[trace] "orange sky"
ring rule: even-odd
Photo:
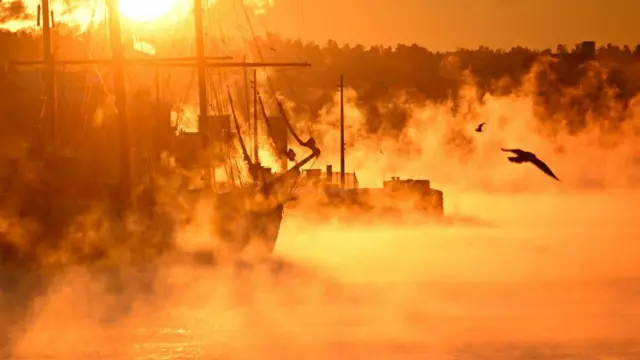
[[[573,44],[585,40],[594,40],[599,43],[640,44],[640,0],[618,0],[614,1],[594,0],[274,0],[274,7],[268,13],[265,23],[270,31],[323,43],[330,37],[339,42],[394,45],[398,43],[417,43],[435,50],[443,50],[483,45],[508,48],[517,44],[540,48],[553,47],[559,43]]]

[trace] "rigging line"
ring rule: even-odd
[[[254,43],[261,61],[265,61],[263,56],[256,36],[250,19],[248,13],[246,6],[243,3],[243,7],[246,20],[250,28]],[[268,72],[265,72],[269,89],[278,102],[281,111],[281,115],[284,117],[291,132],[295,134],[293,128],[291,127],[282,107],[279,100],[277,99],[277,95],[274,90],[271,78]],[[308,121],[305,121],[307,127],[307,131],[311,134],[312,130],[310,125]],[[299,138],[296,134],[294,137],[298,140]],[[305,145],[300,141],[299,141],[300,145]],[[253,85],[257,87],[257,84]],[[265,25],[265,30],[267,30],[266,27]]]
[[[265,39],[269,45],[271,50],[274,51],[276,50],[274,46],[273,42],[270,35],[271,33],[269,32],[265,23],[263,20],[259,20],[260,23],[265,31]]]
[[[191,91],[193,89],[196,77],[196,70],[192,69],[191,72],[191,76],[189,80],[185,89],[185,91],[180,102],[185,103],[187,98],[188,98]]]
[[[260,59],[264,62],[264,57],[261,50],[251,21],[248,12],[246,5],[242,3],[244,15],[248,25],[255,47]],[[267,72],[267,78],[270,83],[269,77]],[[238,0],[241,1],[243,0]]]
[[[280,73],[284,75],[287,86],[292,93],[296,95],[295,87],[291,86],[291,82],[289,77],[287,73],[285,73],[286,69],[274,69],[274,71],[280,71]],[[273,48],[273,43],[270,38],[269,36],[270,32],[269,29],[264,21],[260,21],[262,26],[265,31],[267,35],[267,41],[272,48]],[[299,56],[296,56],[299,58],[296,60],[300,60]]]
[[[228,147],[230,151],[230,155],[225,161],[231,172],[231,178],[232,184],[236,184],[236,180],[238,185],[244,185],[247,181],[245,175],[241,169],[239,163],[235,158],[238,154],[238,150],[235,145],[230,143]]]
[[[258,92],[256,93],[259,104],[261,108],[261,111],[267,127],[267,129],[272,138],[273,138],[273,130],[266,111],[262,98]]]
[[[258,41],[250,18],[248,13],[247,6],[242,2],[243,7],[243,11],[255,46],[257,52],[259,56],[260,60],[264,62],[264,57],[260,48],[260,45]],[[271,79],[268,72],[266,72],[267,81],[271,91],[274,96],[275,94],[272,84]],[[266,40],[269,41],[267,33]],[[241,1],[243,0],[238,0]]]
[[[240,128],[233,105],[232,104],[231,109],[231,110],[235,125],[237,133],[237,137],[241,146],[245,162],[249,165],[253,165],[253,164],[247,150],[243,140],[242,137]],[[231,93],[228,87],[227,86],[227,91],[229,98],[230,102],[232,103]]]
[[[294,138],[300,145],[308,148],[312,150],[315,148],[315,140],[311,136],[307,142],[302,141],[300,137],[295,133],[294,129],[287,116],[283,105],[277,97],[276,101],[279,108],[280,112],[284,119],[286,125],[289,130]]]
[[[315,145],[315,140],[311,140],[314,138],[310,138],[307,142],[303,142],[297,134],[296,134],[285,113],[282,105],[274,91],[270,77],[267,71],[266,75],[269,88],[276,99],[281,114],[285,120],[287,126],[294,137],[299,144],[308,148],[312,150]],[[246,6],[244,6],[244,12],[252,33],[254,42],[259,55],[261,60],[264,61],[264,58],[261,51],[256,37],[247,11]],[[255,83],[254,86],[258,86]]]
[[[273,89],[273,85],[270,77],[268,72],[266,72],[267,82],[270,90],[276,99],[280,111],[289,130],[299,144],[313,151],[315,150],[316,146],[315,140],[311,137],[307,142],[303,142],[300,138],[295,132],[286,115],[284,109],[275,92]],[[261,60],[264,61],[264,57],[262,53],[254,31],[253,26],[249,17],[246,5],[242,3],[245,17],[250,29],[256,49]],[[255,83],[254,86],[258,86]]]
[[[233,7],[234,13],[236,17],[236,27],[241,31],[238,31],[241,37],[241,40],[244,40],[244,36],[245,36],[248,30],[243,26],[241,25],[240,16],[238,12],[237,6],[237,2],[233,2]]]
[[[273,128],[268,116],[261,96],[258,93],[257,97],[261,108],[262,114],[270,136],[273,147],[276,149],[276,152],[280,152],[290,161],[295,161],[295,155],[289,153],[288,149],[285,149],[281,152],[278,146],[275,143],[274,135],[275,135]]]
[[[233,84],[235,83],[234,78],[229,74],[225,72],[219,72],[219,80],[221,84],[222,85]],[[226,114],[230,105],[231,105],[227,99],[223,97],[221,97],[221,105],[223,110],[226,109],[225,112]]]
[[[209,68],[206,72],[207,81],[206,85],[208,88],[207,98],[208,106],[209,110],[216,115],[218,115],[219,108],[218,99],[216,95],[216,87],[214,83],[213,75]]]
[[[218,30],[221,44],[227,44],[229,40],[228,32],[223,25],[224,23],[221,18],[220,14],[218,14],[217,18]],[[222,47],[222,46],[223,45],[219,46]]]
[[[89,101],[92,94],[92,88],[90,85],[90,79],[86,78],[85,82],[85,86],[83,103],[81,112],[83,120],[81,131],[78,141],[78,146],[83,141],[88,121],[89,116],[88,115]]]
[[[99,69],[95,63],[92,67],[94,72],[95,72],[102,85],[103,89],[108,96],[112,95],[109,90],[103,78]],[[81,40],[81,42],[85,42],[86,47],[86,52],[89,59],[93,59],[90,46],[92,37],[91,38],[91,33],[89,30],[87,33],[87,39],[89,40]],[[95,7],[94,9],[94,15],[92,15],[92,20],[95,13]]]
[[[308,173],[306,171],[303,176],[301,176],[296,180],[292,186],[292,187],[289,192],[289,196],[290,195],[301,185],[304,178],[306,178]],[[310,163],[309,169],[313,168],[319,157],[316,157],[311,164]]]

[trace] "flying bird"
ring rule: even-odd
[[[560,181],[548,166],[544,162],[537,158],[535,154],[523,150],[517,149],[506,149],[502,148],[501,150],[505,152],[511,152],[517,156],[512,157],[508,157],[508,160],[513,163],[520,164],[530,162],[546,174],[551,177],[559,181]]]
[[[479,132],[477,133],[483,132],[483,128],[486,123],[482,123],[480,124],[479,124],[475,130],[475,132]]]

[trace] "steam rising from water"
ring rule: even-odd
[[[60,358],[101,353],[125,358],[150,352],[158,356],[225,358],[348,358],[361,355],[380,357],[474,358],[483,351],[469,349],[470,344],[493,342],[553,342],[634,339],[640,326],[638,245],[640,216],[634,211],[636,165],[632,162],[638,151],[636,103],[632,103],[618,132],[602,131],[599,125],[606,114],[594,119],[586,131],[575,135],[539,121],[537,105],[524,89],[521,95],[485,98],[482,103],[462,97],[468,111],[451,115],[450,104],[407,104],[412,109],[409,124],[396,139],[359,133],[363,122],[352,92],[347,94],[348,143],[347,166],[357,172],[365,186],[379,186],[383,177],[394,175],[417,177],[428,176],[434,187],[444,190],[446,221],[423,223],[415,214],[405,213],[350,223],[343,212],[324,213],[304,198],[296,209],[287,209],[276,252],[280,258],[263,264],[223,266],[216,269],[163,262],[135,267],[74,269],[46,282],[39,292],[23,293],[6,290],[0,294],[0,320],[11,320],[9,348],[14,355],[52,354]],[[510,164],[499,150],[502,146],[519,147],[536,152],[558,173],[563,182],[551,181],[531,166]],[[335,106],[320,114],[320,125],[314,130],[323,150],[322,165],[336,163]],[[190,228],[178,242],[194,246],[205,242],[207,231]],[[23,301],[11,293],[34,299],[26,311],[14,312]],[[487,122],[487,133],[476,135],[470,131],[480,122]],[[159,333],[159,329],[173,329],[171,335]]]
[[[634,241],[640,233],[633,224],[639,220],[631,211],[631,193],[611,195],[510,196],[463,195],[457,212],[495,222],[495,227],[471,224],[398,225],[392,220],[380,219],[376,225],[360,225],[338,220],[320,225],[294,213],[287,213],[277,251],[283,259],[252,267],[201,268],[166,265],[152,277],[134,269],[122,270],[122,286],[114,288],[106,278],[80,269],[58,279],[33,303],[34,312],[25,337],[16,343],[16,354],[53,354],[61,358],[96,352],[126,357],[147,352],[159,356],[164,350],[181,358],[194,352],[205,357],[260,358],[267,354],[283,357],[325,358],[361,354],[387,356],[432,356],[447,358],[463,345],[492,342],[552,342],[604,340],[634,338],[638,324],[638,284],[634,279],[640,272],[637,262],[640,249]],[[513,210],[524,203],[528,206],[519,213]],[[494,204],[486,210],[482,202]],[[146,290],[143,279],[151,284]]]
[[[535,65],[517,92],[503,96],[487,94],[478,100],[474,81],[469,78],[454,100],[437,104],[413,101],[402,92],[389,104],[378,104],[383,108],[393,105],[408,115],[406,126],[399,133],[389,129],[390,124],[373,134],[366,132],[366,111],[357,104],[359,95],[347,88],[345,95],[345,134],[347,172],[356,171],[361,184],[370,187],[381,187],[381,179],[393,176],[430,179],[435,186],[460,187],[471,190],[528,192],[533,191],[564,191],[637,187],[640,176],[640,144],[637,140],[640,133],[640,101],[637,97],[626,104],[617,98],[614,91],[603,80],[605,70],[594,64],[588,64],[585,78],[574,87],[561,90],[556,101],[564,104],[551,116],[537,94],[551,91],[558,82],[548,74],[549,63],[544,59]],[[335,95],[333,103],[324,108],[313,122],[313,136],[317,137],[323,149],[323,156],[316,165],[339,164],[339,95]],[[507,161],[501,148],[520,148],[534,152],[550,166],[563,181],[562,185],[547,181],[528,165],[515,166]],[[577,101],[586,102],[587,97],[598,99],[589,107],[585,118],[580,117],[570,103]],[[473,131],[478,124],[486,121],[485,132],[479,135]],[[598,86],[605,89],[598,93],[593,88]]]

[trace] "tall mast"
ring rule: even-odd
[[[49,0],[42,0],[42,15],[41,13],[43,32],[44,74],[45,97],[46,97],[44,124],[43,128],[44,132],[44,144],[49,145],[55,145],[56,109],[57,105],[56,98],[55,73],[54,60],[52,52],[51,29],[51,25],[52,12],[49,5]]]
[[[254,110],[253,133],[253,139],[254,161],[255,163],[259,163],[258,150],[258,125],[257,127],[258,119],[258,101],[257,96],[258,98],[257,81],[257,71],[255,68],[253,72],[254,84]]]
[[[215,171],[211,166],[209,148],[211,144],[211,133],[210,119],[208,115],[207,82],[206,84],[206,61],[204,48],[203,11],[202,0],[194,0],[194,14],[196,49],[196,61],[198,84],[199,106],[198,130],[202,140],[202,145],[205,150],[207,165],[204,177],[205,187],[212,188]]]
[[[341,73],[340,80],[340,177],[341,187],[344,188],[345,186],[345,153],[344,130],[344,77]]]
[[[202,0],[194,0],[194,10],[196,50],[196,60],[198,85],[199,103],[199,113],[198,130],[203,138],[203,143],[207,148],[209,144],[209,136],[210,131],[209,127],[207,94],[206,83],[206,62],[204,48],[203,14]]]
[[[126,100],[125,71],[125,67],[124,50],[122,44],[122,39],[119,8],[119,0],[109,0],[107,2],[109,17],[109,23],[110,39],[113,61],[112,65],[114,86],[115,103],[117,110],[117,117],[119,138],[120,166],[120,177],[121,205],[127,206],[131,199],[131,165],[129,135],[129,126],[127,117]]]

